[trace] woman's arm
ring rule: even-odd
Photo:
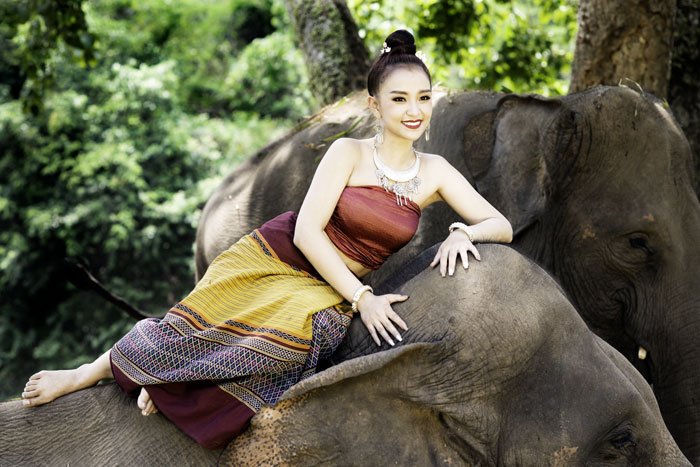
[[[347,138],[342,138],[333,142],[320,162],[298,214],[294,238],[294,243],[314,267],[319,274],[347,300],[351,301],[355,292],[362,284],[343,262],[324,230],[351,175],[355,166],[359,161],[360,150],[357,146],[358,142]],[[369,293],[364,293],[358,304],[362,319],[376,343],[380,345],[379,334],[393,346],[389,333],[401,341],[400,334],[391,321],[406,330],[406,325],[391,308],[390,304],[396,301],[404,300],[408,297],[392,294],[377,297]]]
[[[468,267],[467,251],[471,251],[477,260],[481,258],[473,243],[488,242],[511,243],[513,234],[512,227],[506,218],[476,191],[461,173],[441,157],[436,160],[439,184],[437,192],[440,197],[468,223],[472,239],[464,231],[457,229],[450,233],[439,249],[431,265],[440,264],[440,272],[444,276],[446,272],[453,275],[457,260],[457,255],[461,256],[464,268]]]

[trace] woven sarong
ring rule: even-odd
[[[145,385],[160,412],[205,447],[220,447],[245,428],[250,417],[266,404],[274,404],[286,389],[314,373],[319,360],[330,355],[340,343],[351,320],[349,306],[329,284],[280,260],[259,232],[255,230],[217,257],[192,292],[170,310],[163,319],[148,319],[141,321],[112,348],[111,355],[112,370],[118,383],[125,391],[133,393]]]

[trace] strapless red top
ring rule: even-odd
[[[411,240],[417,229],[421,213],[420,207],[412,200],[403,205],[397,204],[395,195],[378,186],[367,185],[365,186],[347,186],[342,192],[335,209],[325,229],[326,234],[335,246],[347,256],[368,269],[375,270],[393,253],[397,251]],[[293,243],[297,214],[292,211],[288,211],[263,224],[258,230],[281,260],[317,276],[318,274],[313,267]]]
[[[421,213],[420,207],[413,201],[398,206],[395,195],[378,186],[368,185],[346,187],[340,197],[336,207],[326,227],[325,231],[335,246],[347,256],[367,268],[373,270],[378,269],[391,254],[397,251],[411,240],[417,229]]]

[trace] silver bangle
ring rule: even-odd
[[[373,290],[371,286],[367,285],[361,285],[355,292],[352,298],[352,310],[354,313],[358,312],[357,306],[359,301],[359,300],[364,293],[368,291],[372,293],[373,293]]]
[[[458,229],[463,231],[467,235],[470,242],[474,244],[474,237],[473,232],[470,227],[465,224],[461,222],[453,222],[449,227],[449,231],[450,233]]]

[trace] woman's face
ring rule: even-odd
[[[398,137],[415,141],[423,134],[430,120],[432,113],[432,93],[429,79],[423,70],[415,66],[409,67],[399,67],[391,71],[381,85],[376,96],[369,96],[369,106],[379,112],[384,129],[384,138]]]

